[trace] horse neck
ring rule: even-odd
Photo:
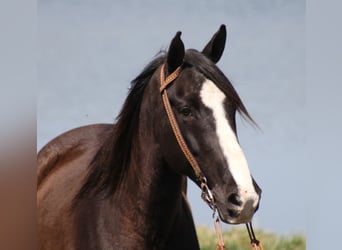
[[[133,230],[127,230],[136,232],[144,242],[139,244],[150,244],[152,245],[159,244],[153,241],[165,241],[181,208],[181,201],[182,181],[184,177],[172,171],[165,163],[160,156],[158,150],[158,146],[153,139],[152,133],[146,133],[148,128],[140,127],[138,131],[144,131],[143,133],[139,133],[133,150],[134,154],[129,170],[122,181],[120,191],[116,196],[115,204],[120,204],[120,212],[124,220],[134,221]],[[132,208],[130,211],[126,208]]]
[[[155,137],[154,129],[160,121],[159,113],[165,115],[159,91],[158,73],[151,80],[145,90],[144,97],[141,104],[139,118],[139,123],[137,132],[132,140],[131,157],[130,163],[116,193],[113,198],[113,206],[114,212],[120,214],[120,218],[115,225],[128,225],[118,230],[125,231],[130,239],[136,239],[136,246],[146,245],[154,246],[159,245],[166,241],[178,215],[182,212],[182,185],[185,177],[175,172],[168,166],[159,152],[160,148]],[[151,117],[151,107],[153,107],[153,117]],[[132,232],[136,235],[132,238]],[[152,249],[147,246],[146,249]]]

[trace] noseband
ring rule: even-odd
[[[222,233],[222,229],[218,214],[215,218],[216,208],[214,198],[211,191],[207,185],[207,181],[200,168],[198,163],[193,155],[190,151],[179,128],[178,124],[176,120],[169,101],[167,94],[167,87],[178,77],[182,70],[182,65],[165,78],[164,71],[164,63],[160,70],[160,92],[162,96],[163,103],[171,126],[174,134],[179,145],[184,155],[190,164],[195,174],[197,184],[201,187],[202,192],[201,197],[209,206],[213,211],[213,215],[216,233],[218,238],[217,249],[224,249],[224,245]],[[252,226],[252,222],[246,223],[252,246],[254,249],[258,249],[257,247],[262,250],[262,247],[258,240],[255,237]]]

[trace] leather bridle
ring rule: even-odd
[[[168,97],[166,88],[179,76],[183,66],[180,66],[174,71],[165,78],[164,71],[164,63],[160,70],[160,83],[161,81],[160,91],[165,109],[171,126],[174,134],[179,145],[183,153],[190,164],[195,174],[196,182],[200,185],[202,192],[202,198],[209,206],[213,211],[213,217],[215,216],[216,208],[214,198],[210,190],[207,185],[207,181],[201,170],[197,161],[189,149],[180,130],[174,114],[171,107]],[[224,244],[222,234],[222,229],[219,219],[217,215],[215,222],[215,227],[218,239],[218,249],[224,249]]]
[[[180,130],[171,106],[167,93],[167,89],[170,84],[179,76],[182,70],[182,65],[177,68],[170,74],[165,78],[165,64],[163,64],[160,69],[160,92],[162,96],[163,103],[171,126],[174,134],[179,145],[183,153],[187,160],[190,164],[193,170],[195,175],[196,181],[200,186],[202,191],[201,197],[209,206],[213,211],[214,223],[218,241],[217,246],[218,250],[224,249],[224,245],[222,233],[222,225],[221,227],[219,216],[215,214],[217,209],[216,207],[214,198],[211,191],[207,185],[207,181],[199,166],[198,162],[190,151]],[[251,221],[250,223],[246,223],[247,228],[251,241],[252,247],[255,249],[263,249],[260,243],[255,237]]]
[[[183,137],[170,104],[167,93],[167,88],[179,75],[182,69],[182,66],[179,66],[178,68],[165,78],[164,73],[164,63],[160,70],[160,83],[161,81],[160,91],[165,109],[171,126],[174,134],[179,145],[184,155],[190,164],[193,170],[195,175],[196,181],[200,186],[202,190],[202,198],[207,202],[211,209],[215,210],[216,208],[213,196],[210,190],[207,185],[207,181],[199,166],[198,162],[190,151]]]

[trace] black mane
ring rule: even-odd
[[[131,161],[131,150],[134,144],[134,140],[139,122],[138,120],[144,91],[154,72],[165,60],[165,53],[162,53],[148,64],[140,74],[131,82],[131,86],[128,95],[117,119],[111,135],[104,143],[91,162],[89,173],[85,182],[76,197],[76,201],[86,197],[101,194],[105,197],[111,196],[115,191],[120,183],[122,178],[126,172]],[[201,53],[191,49],[186,51],[183,67],[193,66],[206,77],[214,82],[226,95],[231,101],[239,113],[245,118],[255,124],[241,100],[230,82],[212,61],[207,58]]]
[[[114,193],[130,163],[131,159],[131,150],[134,144],[135,133],[136,133],[139,121],[138,121],[143,94],[146,87],[156,69],[165,61],[165,53],[161,52],[160,55],[150,62],[143,70],[131,83],[128,95],[120,112],[116,119],[116,122],[111,135],[104,143],[93,159],[90,165],[90,171],[86,180],[76,197],[76,200],[101,193],[104,197],[108,197]]]

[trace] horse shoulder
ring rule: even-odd
[[[37,195],[38,229],[38,249],[74,249],[73,245],[74,243],[73,234],[74,220],[70,213],[70,207],[75,196],[80,188],[87,173],[87,168],[91,160],[102,144],[105,138],[109,136],[113,128],[113,125],[101,124],[95,124],[74,129],[63,134],[54,139],[45,146],[38,154],[38,171],[37,182],[38,186]]]

